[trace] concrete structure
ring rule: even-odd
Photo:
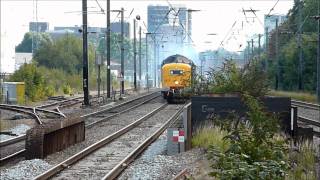
[[[45,32],[49,30],[49,23],[47,22],[29,22],[29,32]]]
[[[15,70],[18,70],[19,69],[21,65],[26,64],[28,64],[32,62],[32,53],[15,53]]]

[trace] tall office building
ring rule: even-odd
[[[49,23],[47,22],[29,22],[29,32],[45,32],[49,30]]]
[[[160,26],[165,24],[169,24],[169,19],[167,15],[167,14],[169,11],[169,6],[160,6],[156,5],[156,6],[151,5],[149,6],[148,7],[148,32],[155,32],[156,29]]]

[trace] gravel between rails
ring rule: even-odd
[[[152,110],[164,103],[164,101],[159,97],[137,108],[130,111],[131,112],[126,112],[122,118],[122,115],[118,116],[113,119],[104,122],[93,127],[86,130],[86,140],[83,142],[75,145],[68,148],[63,151],[50,155],[45,159],[44,159],[47,164],[53,165],[58,163],[78,152],[84,148],[92,144],[106,136],[120,129],[124,126],[132,122],[137,118],[141,117]],[[3,176],[0,178],[8,179],[12,179],[10,173],[9,169],[14,169],[21,164],[29,164],[20,160],[23,158],[19,158],[18,165],[16,161],[5,164],[5,166],[0,167],[0,175],[4,174],[8,172],[7,176]],[[42,172],[36,171],[29,176],[26,176],[26,180],[36,176],[50,168],[45,168],[40,171]],[[22,146],[24,147],[24,142],[21,142]],[[134,96],[129,99],[135,98]],[[122,103],[123,101],[119,102]],[[16,178],[19,179],[21,178]]]
[[[59,174],[52,179],[100,179],[127,155],[141,143],[152,134],[178,110],[182,106],[176,105],[170,105],[165,108],[141,124],[124,135],[86,157],[74,165],[63,171]]]
[[[136,160],[120,175],[119,180],[156,180],[171,179],[180,172],[187,167],[189,173],[193,173],[199,169],[197,165],[199,161],[202,161],[207,159],[203,150],[197,148],[186,152],[170,156],[166,154],[166,147],[167,143],[166,130],[159,138],[159,139],[149,146],[147,150]]]
[[[150,112],[161,105],[165,102],[159,97],[137,108],[125,113],[115,117],[109,120],[96,125],[91,128],[86,129],[86,139],[82,142],[68,148],[64,150],[53,154],[48,156],[45,160],[50,164],[57,164],[68,158],[74,154],[89,146],[94,143],[103,138],[119,130],[125,126],[141,117]]]
[[[157,99],[158,98],[159,100],[159,95],[161,94],[155,93],[157,94],[153,94],[146,97],[141,98],[127,104],[125,104],[121,106],[106,112],[95,115],[88,117],[87,117],[85,121],[86,125],[88,125],[92,123],[94,123],[102,119],[103,118],[107,118],[107,117],[115,115],[117,113],[119,113],[140,104],[145,101],[153,98]],[[148,103],[147,101],[146,103]]]
[[[303,116],[314,120],[318,120],[319,123],[320,121],[320,110],[312,110],[299,107],[298,108],[298,114],[299,116]]]

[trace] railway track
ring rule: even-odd
[[[319,110],[320,112],[320,106],[319,104],[315,104],[301,101],[295,100],[291,100],[291,106],[301,108],[309,109],[314,110]]]
[[[291,100],[291,106],[293,107],[297,107],[299,112],[299,110],[300,108],[305,109],[311,111],[316,111],[320,112],[320,106],[319,104],[315,104],[301,101],[293,100]],[[311,125],[312,127],[316,127],[316,129],[320,129],[320,117],[317,118],[319,119],[314,119],[307,117],[299,115],[298,117],[298,121],[302,122],[307,125]],[[316,130],[317,131],[313,131],[314,135],[318,137],[320,137],[320,132]]]
[[[143,96],[138,97],[120,104],[110,108],[108,108],[98,111],[84,115],[81,117],[85,118],[86,128],[90,128],[100,123],[115,117],[128,111],[138,107],[160,96],[161,95],[157,92],[153,92]],[[9,146],[12,145],[16,143],[20,143],[25,140],[26,136],[22,135],[15,138],[13,138],[3,141],[0,142],[0,147],[2,147],[2,150],[5,146]],[[14,158],[23,156],[25,151],[25,149],[21,149],[13,153],[4,157],[1,157],[0,161],[0,165]]]
[[[66,160],[38,176],[34,179],[47,179],[52,177],[59,179],[77,178],[92,179],[114,179],[146,148],[163,133],[163,132],[178,116],[182,110],[182,105],[179,106],[163,104],[147,114],[115,132],[107,136]]]
[[[43,113],[56,115],[61,117],[65,117],[65,115],[63,113],[50,110],[44,109],[37,107],[17,106],[19,105],[0,104],[0,109],[1,109],[18,112],[23,113],[29,115],[34,118],[37,122],[38,124],[42,124],[43,123],[40,118],[41,116],[40,112],[41,113]]]

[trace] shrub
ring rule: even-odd
[[[210,146],[208,152],[208,157],[213,161],[212,164],[213,171],[210,175],[224,179],[284,179],[288,167],[285,153],[287,149],[286,145],[283,139],[278,138],[274,138],[279,131],[279,126],[276,118],[265,113],[259,101],[250,95],[244,94],[242,98],[248,108],[247,117],[241,118],[235,118],[237,116],[229,116],[234,118],[232,123],[227,121],[228,125],[222,126],[228,131],[228,135],[223,138],[231,143],[227,151],[222,151],[216,148],[216,146]]]
[[[263,71],[258,62],[253,61],[242,68],[237,68],[236,64],[231,60],[226,60],[224,64],[221,68],[217,70],[213,69],[209,72],[207,78],[201,77],[196,76],[192,84],[194,94],[213,93],[233,93],[248,94],[255,97],[260,97],[265,95],[268,91],[268,87],[269,85],[266,73]]]
[[[67,84],[63,86],[63,93],[66,94],[71,94],[72,93],[72,89],[70,85],[68,84]]]

